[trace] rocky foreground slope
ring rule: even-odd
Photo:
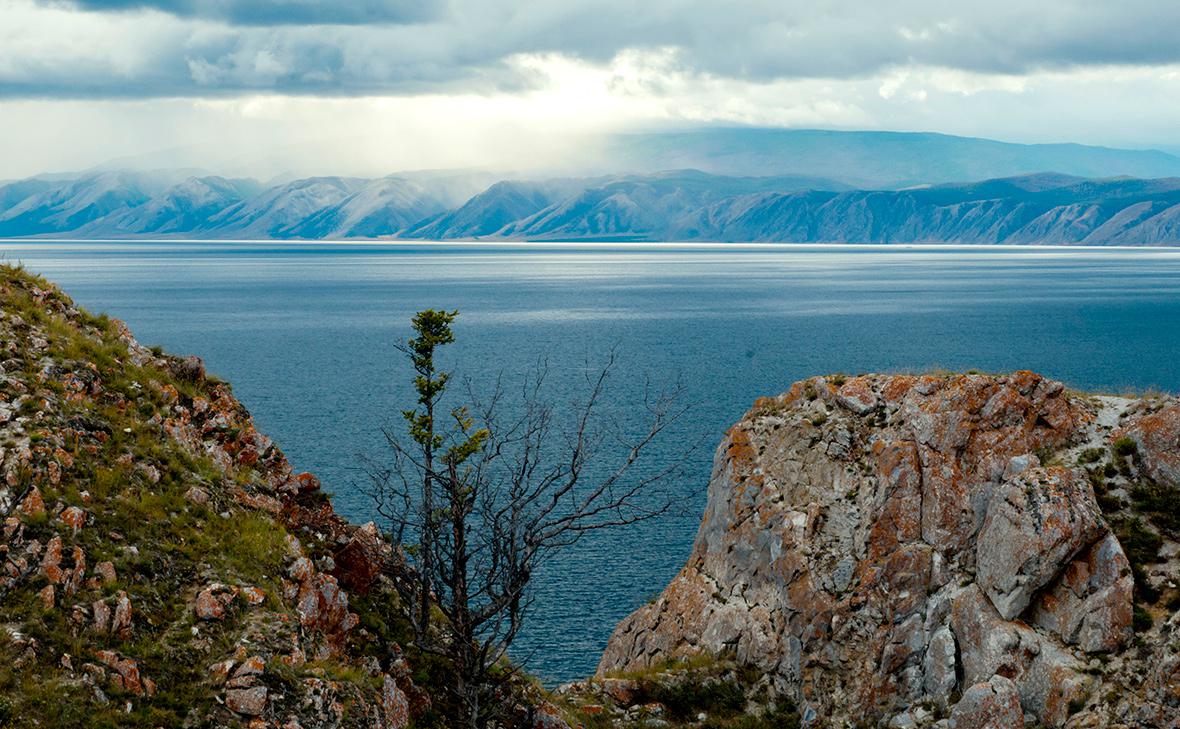
[[[761,400],[727,435],[716,454],[706,512],[689,562],[662,594],[618,625],[600,662],[599,677],[642,672],[715,654],[759,670],[765,690],[795,700],[805,726],[1178,727],[1180,718],[1180,400],[1164,397],[1127,398],[1081,395],[1030,372],[1009,375],[820,377],[797,383],[783,396]]]
[[[207,375],[198,359],[179,359],[139,345],[120,322],[82,312],[50,284],[11,267],[0,267],[0,616],[0,727],[224,727],[279,728],[359,727],[383,729],[448,726],[444,664],[413,652],[393,588],[400,563],[372,525],[357,527],[336,516],[313,475],[294,472],[281,451],[258,430],[227,384]],[[519,694],[506,695],[504,726],[531,725],[536,690],[523,685]]]

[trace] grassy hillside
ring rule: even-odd
[[[119,322],[85,313],[49,284],[12,267],[0,268],[0,470],[0,509],[6,516],[0,553],[5,565],[0,589],[0,725],[5,726],[352,726],[405,726],[411,707],[420,724],[429,725],[440,706],[416,684],[432,685],[423,660],[415,676],[398,646],[406,639],[388,579],[392,554],[371,528],[359,529],[336,516],[313,476],[293,473],[282,452],[257,430],[227,384],[205,375],[199,360],[175,358],[140,346]]]

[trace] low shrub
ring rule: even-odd
[[[1152,616],[1147,610],[1140,606],[1135,606],[1133,613],[1132,626],[1135,631],[1140,633],[1145,632],[1151,629],[1154,623]]]

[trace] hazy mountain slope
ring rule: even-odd
[[[733,196],[769,190],[799,190],[812,188],[843,189],[840,183],[819,178],[778,177],[774,178],[728,178],[711,175],[694,170],[681,170],[650,175],[619,178],[587,189],[547,207],[526,218],[502,227],[497,235],[510,238],[551,239],[590,238],[649,239],[700,238],[698,215],[708,205]]]
[[[1133,228],[1124,229],[1112,234],[1108,242],[1113,245],[1173,245],[1180,241],[1180,204],[1175,204],[1155,213]]]
[[[425,219],[402,233],[402,237],[425,239],[441,239],[470,238],[492,235],[505,226],[530,216],[550,205],[571,187],[572,183],[568,184],[515,181],[500,181],[474,196],[457,209]]]
[[[31,178],[23,180],[17,180],[0,183],[0,215],[21,202],[31,197],[39,194],[55,186],[53,181],[40,178]]]
[[[964,183],[913,186],[894,190],[851,189],[835,180],[812,177],[725,177],[691,169],[649,174],[534,181],[501,181],[462,199],[461,194],[478,180],[461,176],[367,179],[339,177],[306,178],[260,189],[256,182],[215,177],[190,178],[177,182],[165,175],[107,172],[70,180],[33,179],[0,186],[0,236],[107,237],[164,236],[278,239],[337,239],[391,237],[433,240],[618,240],[831,243],[918,243],[1144,245],[1180,244],[1180,178],[1084,178],[1052,172]]]
[[[166,183],[159,176],[129,172],[104,172],[42,186],[35,180],[23,181],[6,186],[5,197],[19,198],[0,213],[0,236],[7,237],[33,235],[74,230],[114,212],[138,206],[146,202],[165,187]],[[31,194],[21,196],[24,190]]]
[[[374,237],[391,235],[427,217],[447,209],[446,202],[419,183],[397,178],[382,178],[365,183],[362,187],[339,202],[314,213],[301,223],[287,228],[284,234],[289,237],[312,238]]]
[[[101,235],[126,234],[166,234],[190,232],[201,229],[209,219],[258,192],[259,186],[251,180],[231,180],[219,177],[201,177],[187,179],[138,206],[117,212],[94,221],[78,229],[78,234],[84,236],[93,233]]]
[[[311,218],[327,208],[337,205],[361,189],[366,181],[356,178],[332,177],[316,177],[299,180],[268,189],[257,196],[237,204],[209,219],[203,229],[219,237],[227,236],[273,238],[299,237],[299,231]]]
[[[1121,175],[1149,178],[1180,176],[1180,157],[1156,150],[1126,150],[1071,144],[1028,145],[929,133],[861,132],[741,128],[614,135],[602,141],[585,161],[592,170],[642,172],[689,167],[720,175],[814,175],[839,179],[855,186],[886,187],[1007,177],[1051,170],[1070,175],[1104,178]]]

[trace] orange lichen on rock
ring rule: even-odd
[[[716,453],[705,512],[689,562],[659,598],[618,625],[599,664],[598,675],[651,668],[668,659],[701,654],[733,655],[765,673],[772,689],[833,722],[917,724],[911,709],[926,702],[949,709],[952,695],[971,699],[958,709],[958,720],[969,726],[992,705],[1023,721],[1025,713],[1050,726],[1060,726],[1092,696],[1096,683],[1073,651],[1100,653],[1122,650],[1130,635],[1132,583],[1126,558],[1097,504],[1086,472],[1079,467],[1043,466],[1038,455],[1113,438],[1097,425],[1097,405],[1030,371],[1005,375],[869,375],[850,378],[815,378],[794,384],[787,395],[763,399],[730,431]],[[1155,473],[1166,474],[1180,417],[1180,409],[1135,420],[1140,451],[1155,450]]]

